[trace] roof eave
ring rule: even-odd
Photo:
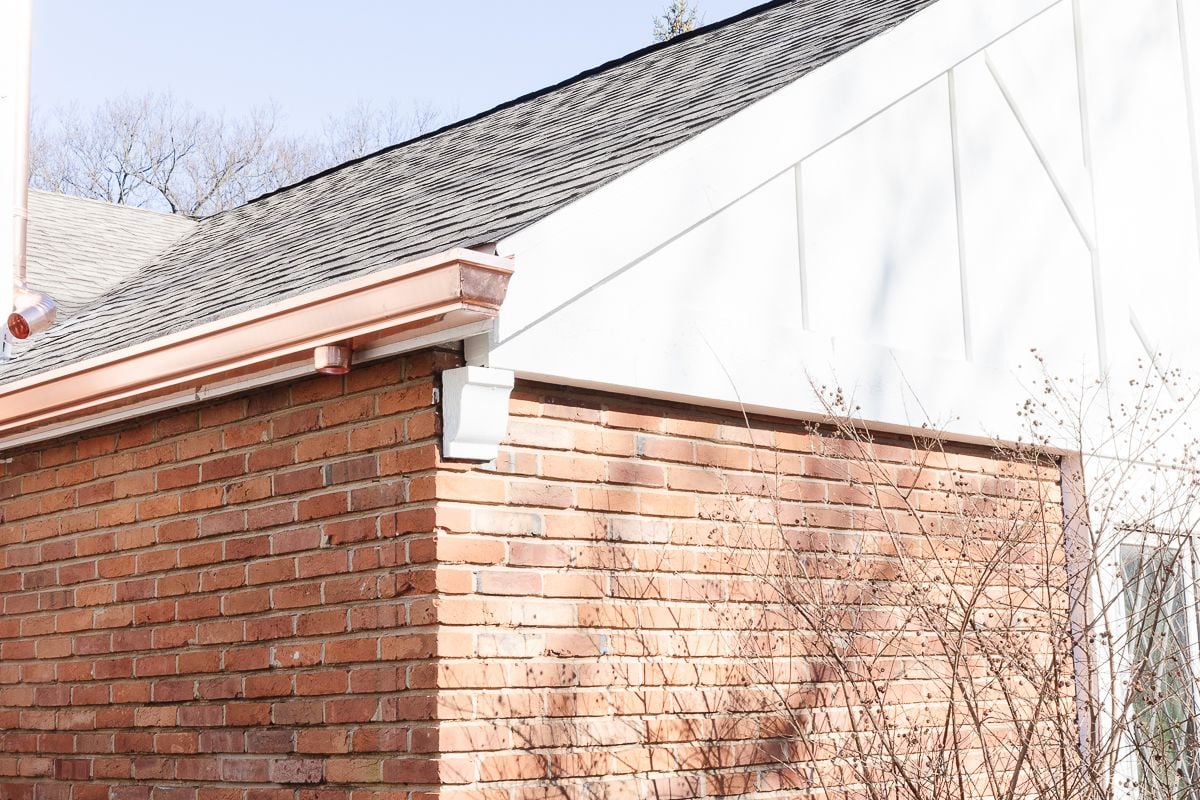
[[[195,389],[209,383],[227,381],[231,374],[251,375],[257,372],[288,375],[304,374],[313,347],[349,340],[357,351],[385,343],[394,351],[410,340],[427,345],[457,340],[461,330],[495,318],[503,301],[511,271],[511,260],[460,248],[456,248],[243,313],[0,386],[0,448],[47,437],[31,435],[42,429],[61,428],[64,424],[103,409],[140,405],[182,388]]]

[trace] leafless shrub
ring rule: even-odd
[[[1109,380],[1087,387],[1040,376],[1021,414],[1028,432],[1025,443],[997,446],[979,458],[933,434],[897,443],[857,425],[854,402],[838,389],[824,391],[822,454],[844,474],[846,489],[796,520],[778,514],[774,526],[747,525],[756,574],[770,592],[760,614],[739,626],[739,650],[756,672],[756,684],[774,696],[784,765],[794,785],[831,797],[858,796],[879,800],[953,798],[1190,798],[1200,793],[1196,716],[1197,658],[1194,526],[1197,506],[1197,442],[1187,423],[1196,393],[1181,374],[1151,364],[1117,390]]]

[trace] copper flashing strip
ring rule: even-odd
[[[195,387],[237,371],[280,364],[321,345],[353,340],[358,347],[386,337],[390,341],[419,337],[435,329],[453,329],[494,318],[504,298],[512,268],[510,260],[464,249],[454,249],[108,354],[0,386],[0,435],[58,423],[89,411],[139,402],[175,387]]]

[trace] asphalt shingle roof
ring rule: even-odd
[[[104,202],[31,190],[29,195],[28,258],[28,283],[37,288],[52,289],[60,319],[65,319],[133,274],[196,226],[196,221],[184,217]]]
[[[44,334],[18,359],[0,368],[0,383],[115,350],[452,247],[494,242],[527,226],[901,22],[935,0],[791,0],[763,5],[739,16],[639,52],[441,130],[350,163],[199,222],[190,233],[96,301]]]

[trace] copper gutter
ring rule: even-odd
[[[311,364],[312,349],[347,341],[356,349],[384,340],[393,344],[444,330],[444,341],[453,340],[454,330],[496,317],[511,274],[510,260],[460,248],[431,256],[68,366],[0,386],[0,445],[14,433],[42,425],[54,425],[87,412],[151,399],[173,388],[192,387],[227,378],[231,373],[278,369],[301,358]]]

